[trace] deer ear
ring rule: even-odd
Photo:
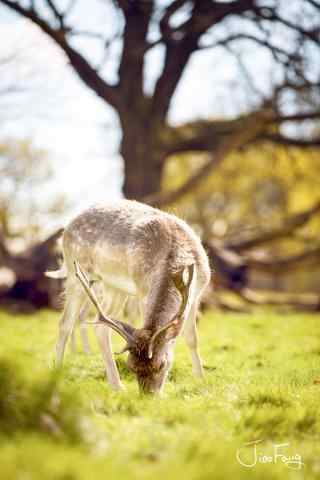
[[[186,269],[182,269],[182,270],[173,275],[173,277],[172,278],[176,288],[180,291],[181,291],[185,288],[184,279],[183,277],[184,271]]]
[[[153,349],[154,343],[159,334],[163,333],[171,327],[177,327],[181,326],[181,321],[187,305],[189,295],[189,291],[194,275],[195,265],[193,264],[184,268],[173,276],[173,281],[177,289],[180,293],[182,298],[180,307],[178,312],[171,321],[167,324],[163,326],[154,333],[150,340],[148,351],[148,356],[150,360],[153,355]],[[188,270],[187,279],[184,278],[186,268]]]
[[[186,267],[185,267],[173,276],[173,280],[175,285],[177,289],[181,292],[187,288],[187,289],[190,287],[194,274],[195,265],[193,264]]]

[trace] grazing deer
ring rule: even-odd
[[[198,349],[196,318],[201,296],[210,279],[210,270],[207,256],[198,237],[185,222],[172,215],[135,201],[121,200],[116,202],[90,208],[75,218],[64,231],[63,241],[64,264],[59,272],[52,272],[55,278],[66,277],[64,310],[60,323],[57,347],[57,363],[61,366],[67,341],[81,310],[87,303],[89,298],[98,311],[95,329],[104,360],[108,381],[116,390],[123,386],[112,354],[110,334],[112,328],[125,340],[126,345],[122,352],[129,351],[128,366],[136,375],[140,389],[145,392],[154,393],[161,391],[172,363],[175,340],[182,330],[191,352],[194,375],[203,376],[203,371]],[[141,329],[109,316],[115,296],[124,306],[127,296],[137,296],[144,322]],[[104,299],[102,305],[98,296]]]

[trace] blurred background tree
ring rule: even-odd
[[[26,136],[28,130],[21,129],[21,119],[28,119],[30,124],[34,116],[43,121],[41,107],[45,105],[51,111],[58,96],[53,94],[52,85],[44,85],[43,74],[25,54],[21,46],[8,46],[5,50],[2,45],[0,60],[0,70],[1,74],[0,85],[0,173],[0,297],[3,303],[9,303],[18,309],[51,305],[56,306],[60,287],[49,284],[43,276],[43,272],[51,265],[56,265],[56,232],[57,226],[70,207],[70,203],[62,191],[56,188],[57,179],[53,170],[54,156],[35,140],[36,135]],[[51,231],[55,232],[47,240],[42,239]],[[11,124],[15,125],[11,130],[6,128]],[[50,112],[45,116],[50,118]]]
[[[157,1],[153,0],[116,0],[112,2],[92,2],[92,12],[99,12],[102,20],[94,25],[84,19],[82,1],[63,1],[25,2],[1,0],[2,4],[35,23],[62,49],[74,70],[85,84],[118,113],[122,131],[121,152],[124,162],[124,193],[127,197],[141,199],[149,196],[148,201],[158,205],[170,202],[198,183],[232,147],[237,148],[244,143],[265,139],[277,143],[307,145],[319,143],[319,138],[295,136],[289,137],[280,126],[285,122],[298,122],[319,117],[319,110],[305,111],[305,103],[319,104],[320,34],[319,30],[320,8],[317,0],[295,0],[288,5],[286,1],[236,0],[232,1],[188,0]],[[241,118],[227,122],[210,120],[192,125],[175,127],[168,123],[169,109],[183,74],[190,63],[194,53],[222,48],[228,55],[235,55],[238,67],[238,75],[242,76],[241,88],[250,95],[249,108]],[[169,154],[190,150],[209,151],[212,157],[192,181],[173,196],[159,197],[161,180],[166,158]],[[242,59],[244,45],[257,52],[267,50],[271,57],[272,73],[263,92],[257,87],[259,72],[254,68],[248,69]],[[146,65],[155,50],[159,57],[158,71],[151,85],[145,74]],[[81,41],[89,36],[99,54],[92,57]],[[116,20],[116,25],[105,27],[106,11]],[[216,153],[223,147],[223,153]]]
[[[0,228],[7,241],[15,239],[14,245],[18,246],[17,239],[23,248],[32,244],[35,240],[43,235],[43,224],[51,221],[56,223],[56,217],[60,218],[67,208],[66,201],[62,194],[48,197],[46,193],[46,188],[51,181],[52,171],[47,152],[33,146],[30,139],[4,140],[0,145]]]
[[[245,302],[275,301],[275,296],[258,298],[253,289],[290,290],[295,298],[286,297],[286,303],[313,309],[319,309],[318,271],[319,259],[319,197],[317,185],[319,169],[320,71],[320,4],[318,0],[269,1],[257,0],[216,1],[212,0],[92,0],[88,11],[88,3],[80,0],[44,0],[24,1],[0,0],[5,12],[12,12],[36,27],[37,33],[54,45],[83,84],[100,99],[99,105],[113,111],[112,123],[121,129],[120,151],[123,161],[123,192],[126,197],[139,199],[156,206],[177,209],[197,228],[204,240],[216,271],[216,287],[233,291]],[[210,77],[206,90],[195,90],[190,71],[197,72],[203,82]],[[297,278],[296,271],[310,269],[310,264],[315,267],[311,280]],[[101,179],[109,189],[122,174],[118,171]],[[296,296],[297,290],[317,293],[310,301]],[[179,110],[189,111],[189,121],[176,121]],[[51,65],[53,49],[48,62],[44,57],[40,65],[45,69]],[[217,116],[217,104],[222,97],[221,115]],[[206,105],[201,116],[197,104]],[[110,163],[110,156],[105,153],[105,164]],[[50,114],[51,109],[45,103],[45,110]],[[54,102],[61,108],[62,100]],[[85,119],[88,114],[86,109],[82,112]],[[283,277],[290,274],[291,281]]]
[[[42,241],[43,233],[43,224],[54,222],[65,213],[67,206],[63,195],[51,196],[46,194],[46,188],[51,182],[49,158],[46,152],[33,146],[29,139],[10,141],[0,143],[0,297],[7,301],[18,303],[19,309],[23,307],[29,309],[31,305],[39,307],[51,305],[56,306],[60,288],[51,284],[43,276],[43,272],[48,269],[51,265],[56,266],[56,249],[55,242],[59,235],[55,232],[49,239]]]
[[[274,145],[266,143],[257,147],[253,145],[229,155],[221,165],[197,188],[184,197],[176,204],[175,209],[199,232],[211,255],[216,288],[232,290],[251,303],[293,303],[297,307],[312,309],[319,307],[320,253],[319,235],[320,231],[319,172],[318,151]],[[199,164],[207,162],[202,155],[187,154],[171,157],[166,165],[163,190],[177,189],[187,181]],[[272,295],[254,296],[252,290],[273,290]],[[274,291],[295,292],[292,296],[283,295],[276,299]],[[298,292],[315,292],[314,296],[297,296]]]

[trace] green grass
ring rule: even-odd
[[[162,398],[140,397],[134,379],[121,359],[118,364],[127,390],[120,393],[112,392],[106,382],[102,361],[92,335],[95,352],[92,356],[67,353],[63,372],[55,372],[51,366],[57,330],[58,315],[48,311],[26,317],[0,313],[0,479],[15,480],[164,479],[188,480],[225,479],[317,479],[320,475],[320,317],[315,315],[277,314],[267,309],[251,315],[239,315],[220,313],[207,313],[200,323],[200,343],[207,377],[202,381],[192,378],[189,354],[182,339],[178,342],[174,367]],[[242,447],[246,442],[261,440],[257,447],[259,455],[273,455],[273,444],[290,443],[281,451],[287,455],[299,454],[305,466],[299,470],[292,470],[279,459],[270,463],[259,462],[250,469],[237,462],[236,453],[239,448],[242,461],[250,462],[253,447]]]

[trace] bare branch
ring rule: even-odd
[[[297,138],[289,137],[281,134],[265,133],[265,134],[260,135],[259,140],[264,140],[271,141],[271,142],[283,145],[293,146],[307,148],[319,147],[320,145],[320,138],[316,138],[308,140]]]
[[[263,244],[287,237],[310,221],[314,216],[320,212],[320,200],[312,207],[304,211],[287,218],[279,228],[261,232],[254,237],[227,242],[225,247],[234,251],[240,252],[251,248],[255,248]]]
[[[210,0],[196,0],[193,4],[193,8],[189,19],[168,35],[163,36],[161,40],[163,41],[166,47],[166,52],[163,71],[156,84],[153,99],[152,112],[163,121],[167,115],[172,97],[179,82],[185,67],[189,60],[193,52],[197,50],[200,37],[211,27],[216,24],[229,15],[235,15],[240,14],[253,7],[256,0],[238,0],[231,2],[221,2],[217,3]]]
[[[251,139],[256,137],[264,127],[266,119],[264,113],[259,112],[255,114],[250,115],[247,119],[243,121],[243,128],[228,139],[221,143],[214,154],[210,154],[210,159],[188,180],[180,187],[175,190],[156,194],[142,199],[147,203],[157,206],[162,206],[167,205],[176,201],[186,194],[197,187],[212,171],[215,168],[222,163],[226,156],[239,147],[248,143]]]
[[[110,104],[115,107],[119,105],[121,97],[118,93],[118,88],[114,86],[111,86],[101,78],[93,67],[88,63],[86,59],[70,46],[67,42],[64,30],[57,30],[51,27],[46,21],[41,18],[32,10],[24,8],[18,3],[11,0],[0,0],[0,2],[23,16],[31,20],[36,24],[61,47],[67,56],[71,64],[81,79],[101,97]]]
[[[243,75],[249,87],[253,93],[259,97],[262,102],[266,102],[266,100],[265,96],[262,91],[259,90],[255,84],[252,77],[244,64],[240,55],[227,45],[225,47],[229,54],[231,54],[236,61],[239,67],[240,71]]]
[[[98,32],[95,32],[82,30],[70,29],[72,30],[68,30],[68,34],[72,36],[81,36],[88,37],[103,41],[104,43],[105,39],[104,35]]]
[[[257,258],[255,255],[250,255],[246,256],[246,262],[248,267],[263,271],[264,272],[271,272],[275,273],[288,272],[289,270],[297,268],[302,262],[318,262],[320,258],[320,246],[316,244],[316,246],[305,249],[301,253],[284,257],[274,258],[274,256],[266,259]]]
[[[277,22],[300,34],[304,37],[315,43],[318,48],[319,44],[320,36],[320,31],[319,27],[308,30],[284,18],[277,14],[275,8],[261,7],[255,9],[255,12],[258,17],[262,18],[271,22]]]
[[[282,115],[274,116],[271,120],[270,118],[270,123],[274,123],[293,122],[298,122],[306,120],[320,120],[320,111],[316,111],[314,112],[307,112],[299,113],[288,115]]]
[[[172,29],[169,25],[170,20],[175,13],[183,6],[186,4],[187,0],[174,0],[166,9],[162,18],[160,22],[160,30],[163,36],[163,37],[167,37],[168,33],[172,33]]]
[[[315,8],[319,10],[320,10],[320,3],[316,3],[318,2],[315,0],[307,0],[307,2]]]
[[[237,118],[228,120],[207,120],[190,122],[177,127],[168,127],[165,131],[165,151],[167,155],[191,151],[203,151],[207,152],[216,150],[222,142],[230,138],[244,129],[248,118],[253,114],[245,115]],[[269,131],[270,127],[287,122],[301,122],[307,120],[320,120],[320,111],[315,112],[306,112],[287,115],[280,115],[272,113],[266,114],[264,120],[264,130],[260,132],[258,136],[250,138],[250,142],[265,140],[291,145],[310,147],[319,145],[319,138],[307,140],[287,137],[282,134],[275,134],[271,131]],[[261,114],[264,115],[262,107]]]
[[[64,27],[64,15],[58,11],[57,7],[56,6],[52,0],[46,0],[46,2],[49,8],[53,13],[55,17],[58,21],[61,29],[65,28]]]
[[[231,43],[240,41],[244,40],[245,41],[251,41],[269,50],[274,54],[276,53],[285,57],[291,61],[295,61],[299,60],[300,56],[294,52],[289,52],[275,45],[273,45],[266,39],[259,38],[253,35],[240,33],[242,34],[237,34],[231,35],[224,39],[218,41],[210,45],[206,45],[199,47],[199,50],[205,50],[222,46],[225,46]],[[277,56],[276,58],[277,62],[278,60]]]

